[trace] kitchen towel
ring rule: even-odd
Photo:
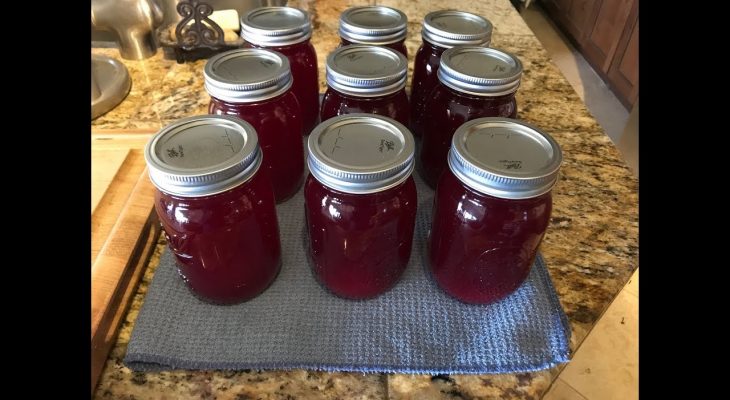
[[[314,278],[307,254],[307,235],[304,222],[303,190],[286,202],[277,206],[282,244],[283,266],[275,282],[261,295],[246,303],[230,306],[217,306],[202,302],[192,295],[177,274],[170,251],[164,252],[137,319],[128,345],[125,363],[134,370],[197,369],[288,369],[299,368],[332,371],[391,372],[439,374],[504,373],[540,370],[568,361],[570,328],[553,287],[543,259],[539,255],[526,282],[515,292],[499,302],[485,306],[464,304],[444,294],[429,277],[425,262],[426,240],[431,221],[433,191],[414,173],[419,197],[416,229],[410,262],[400,282],[390,291],[375,299],[355,301],[338,298],[326,291]]]

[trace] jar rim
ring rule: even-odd
[[[273,6],[253,9],[240,18],[240,36],[245,40],[256,45],[265,46],[286,46],[296,44],[310,39],[312,35],[312,28],[309,15],[306,11],[292,7],[285,7]]]
[[[278,52],[268,49],[252,48],[254,49],[235,49],[215,55],[208,60],[204,68],[204,86],[209,95],[221,100],[236,103],[245,103],[256,102],[273,98],[283,94],[292,87],[293,81],[291,74],[290,64],[287,57]]]
[[[144,155],[150,179],[155,186],[163,192],[182,197],[199,197],[208,196],[224,192],[251,179],[260,167],[263,158],[256,131],[253,126],[237,117],[220,115],[200,115],[180,119],[164,127],[150,139],[145,147]]]
[[[465,185],[478,192],[504,199],[525,199],[539,196],[550,191],[557,181],[562,160],[562,152],[558,143],[548,134],[536,127],[523,121],[513,119],[496,117],[486,117],[469,121],[460,126],[454,134],[448,156],[448,165],[453,174]]]
[[[390,118],[374,114],[354,113],[331,118],[318,125],[310,134],[307,145],[309,170],[313,177],[326,186],[349,194],[369,194],[383,191],[399,185],[411,176],[415,163],[415,142],[411,133],[405,126]]]
[[[482,46],[487,47],[490,45],[493,27],[491,22],[485,18],[475,14],[463,11],[453,10],[440,10],[429,13],[424,17],[422,33],[423,40],[438,46],[445,48],[450,48],[456,46]]]
[[[353,43],[380,45],[395,43],[405,39],[407,35],[407,16],[401,11],[394,8],[383,6],[363,6],[359,7],[352,7],[346,10],[340,15],[339,24],[339,33],[340,37]],[[366,24],[374,18],[382,20],[378,26]]]
[[[388,95],[399,91],[405,88],[407,77],[407,70],[408,60],[400,53],[388,48],[366,45],[352,45],[338,48],[328,55],[325,68],[327,85],[332,88],[342,93],[358,97],[376,97]]]
[[[448,49],[442,53],[437,74],[439,81],[443,84],[455,90],[479,96],[486,96],[493,97],[513,93],[517,90],[520,84],[523,69],[521,61],[512,54],[498,49],[474,46],[460,46]]]

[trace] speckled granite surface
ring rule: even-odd
[[[417,1],[404,0],[388,1],[294,0],[289,3],[313,14],[315,30],[312,41],[318,52],[321,91],[324,91],[324,59],[339,41],[337,26],[339,13],[350,6],[377,3],[401,9],[409,16],[408,49],[411,63],[420,43],[420,23],[427,12],[440,9],[455,8],[483,15],[494,24],[493,46],[515,53],[524,63],[524,76],[517,94],[519,117],[546,130],[560,143],[565,157],[561,180],[554,190],[554,208],[551,224],[541,249],[573,331],[572,349],[580,344],[601,314],[630,277],[638,262],[638,183],[609,139],[508,0],[452,1],[445,0]],[[157,373],[133,373],[124,366],[122,361],[134,322],[157,264],[159,252],[165,244],[161,241],[131,307],[96,390],[95,397],[121,399],[167,399],[190,398],[217,399],[441,399],[540,398],[557,374],[557,369],[527,374],[430,376],[308,372],[304,371],[277,372],[173,371]],[[155,57],[141,61],[122,60],[129,69],[133,82],[131,92],[120,106],[92,122],[92,128],[114,128],[119,129],[158,128],[179,118],[206,112],[208,97],[203,88],[202,70],[204,61],[180,65],[163,58],[159,51]],[[115,49],[93,49],[92,52],[120,58]]]

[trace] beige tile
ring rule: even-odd
[[[592,400],[601,400],[608,399],[627,400],[638,399],[638,296],[623,289],[598,322],[559,377],[566,383],[586,398]]]
[[[545,400],[586,400],[586,398],[584,397],[574,389],[562,380],[563,379],[557,378],[549,390],[542,399]]]
[[[632,275],[629,281],[623,290],[627,291],[627,292],[636,296],[640,295],[639,294],[639,269],[637,268]]]

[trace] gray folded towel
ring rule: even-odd
[[[263,294],[246,303],[230,306],[217,306],[201,302],[190,293],[177,274],[171,254],[167,250],[163,255],[134,327],[124,362],[133,370],[193,369],[306,369],[439,374],[504,373],[540,370],[568,361],[570,328],[549,277],[544,261],[539,255],[527,280],[516,292],[499,302],[485,306],[463,304],[444,294],[430,278],[424,266],[427,233],[430,227],[433,193],[415,174],[419,199],[416,231],[410,262],[401,280],[392,290],[377,298],[364,301],[354,301],[337,298],[321,287],[312,274],[307,249],[302,190],[290,200],[277,206],[282,242],[283,266],[278,278]]]

